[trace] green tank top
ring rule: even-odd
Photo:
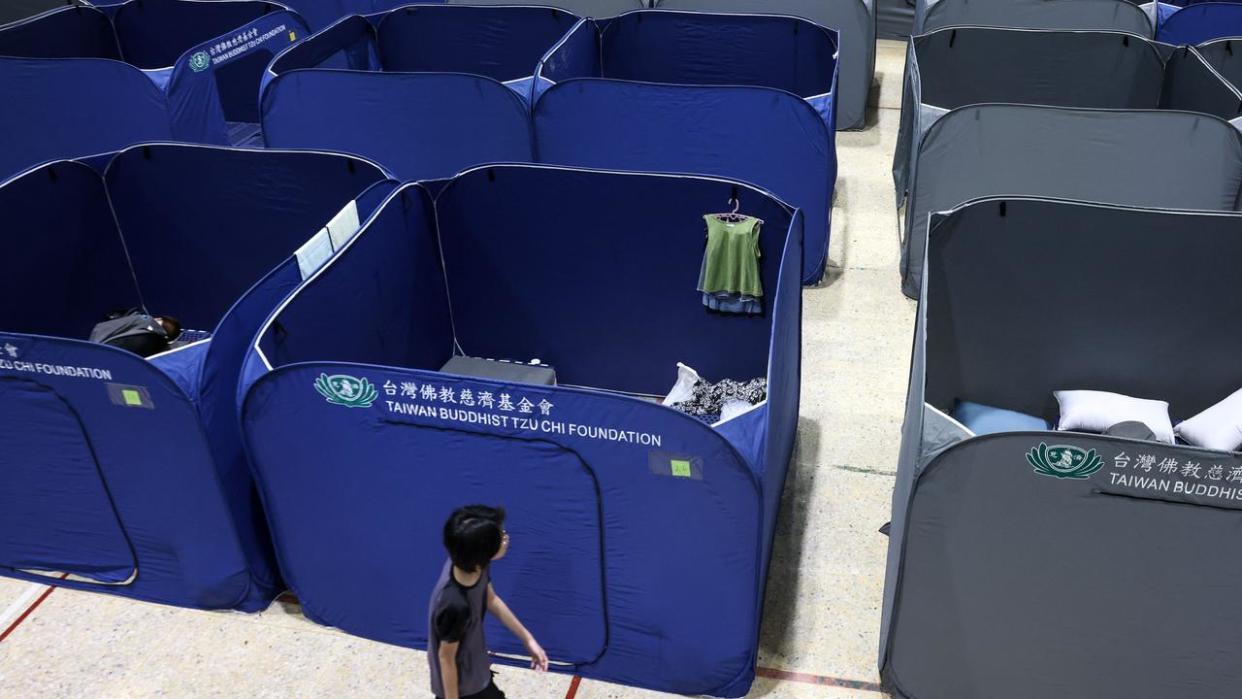
[[[699,291],[706,293],[727,293],[759,298],[763,295],[759,262],[761,254],[759,243],[762,222],[756,218],[747,216],[737,223],[722,221],[717,215],[709,214],[704,217],[707,227],[707,242],[699,282]]]

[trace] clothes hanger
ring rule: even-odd
[[[739,213],[740,209],[740,199],[735,190],[735,192],[728,202],[732,205],[732,212],[715,213],[715,217],[722,222],[731,223],[739,223],[745,221],[749,216]],[[760,219],[756,219],[761,226],[764,222]]]

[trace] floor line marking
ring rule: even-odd
[[[565,699],[575,699],[581,681],[581,677],[575,675],[572,679],[566,695]]]
[[[877,683],[826,676],[768,668],[760,666],[755,670],[758,676],[770,679],[816,685],[859,690],[878,693],[885,693],[884,687]]]
[[[0,612],[0,626],[6,625],[22,611],[46,586],[41,584],[31,583],[24,590],[13,603],[2,612]]]
[[[9,626],[2,632],[0,632],[0,642],[2,642],[20,626],[57,588],[54,586],[50,586]]]

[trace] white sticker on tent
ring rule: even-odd
[[[295,254],[297,258],[302,279],[306,280],[325,263],[331,258],[333,251],[331,236],[327,229],[322,229],[298,250]]]
[[[327,224],[326,228],[329,234],[333,250],[340,250],[349,239],[358,231],[361,226],[358,213],[357,202],[352,200]]]

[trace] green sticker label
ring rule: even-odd
[[[116,405],[128,408],[139,408],[153,410],[155,406],[148,390],[144,386],[126,385],[107,383],[107,389],[111,402]]]
[[[668,478],[685,479],[695,481],[703,480],[703,461],[701,457],[690,454],[659,450],[648,451],[648,469],[652,475]]]

